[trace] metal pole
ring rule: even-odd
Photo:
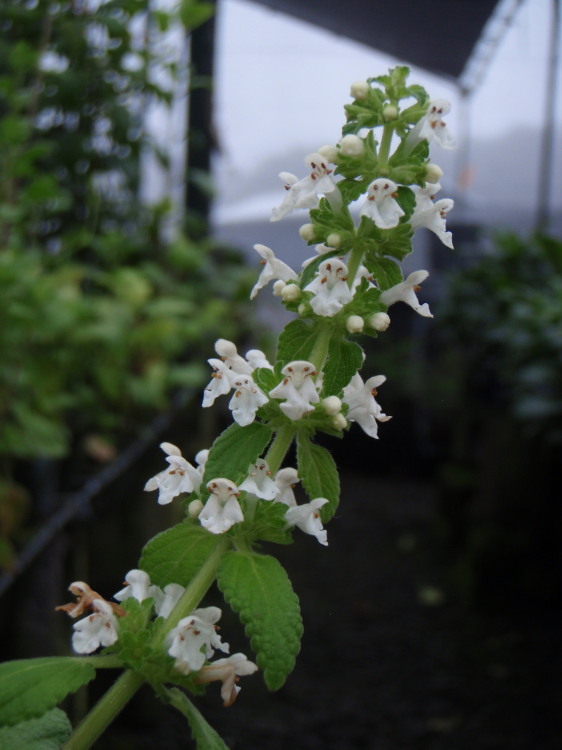
[[[540,165],[537,207],[536,230],[544,233],[548,232],[550,221],[550,197],[553,189],[554,145],[557,91],[557,82],[559,63],[560,41],[560,0],[552,0],[552,20],[548,59],[548,73],[546,89],[545,114],[541,143]]]

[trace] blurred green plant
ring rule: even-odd
[[[446,304],[441,316],[446,342],[458,351],[463,380],[470,379],[475,393],[509,412],[525,436],[559,444],[562,440],[562,278],[562,243],[554,238],[538,235],[527,241],[511,233],[498,237],[493,250],[469,267],[457,273],[451,280]]]
[[[239,338],[245,319],[250,280],[238,254],[207,239],[196,242],[178,231],[170,240],[171,202],[166,198],[154,206],[146,206],[139,197],[144,154],[149,150],[165,168],[171,157],[155,143],[146,126],[147,112],[154,106],[170,105],[185,67],[186,34],[211,16],[213,4],[187,0],[168,11],[152,8],[148,0],[113,0],[94,3],[8,0],[0,6],[0,346],[2,365],[0,372],[0,464],[8,488],[15,459],[67,457],[80,437],[97,432],[112,444],[135,434],[150,412],[165,407],[172,389],[201,383],[208,341],[220,337]],[[2,526],[8,535],[18,524],[12,520]],[[206,84],[192,73],[189,87]],[[12,489],[1,502],[11,508]]]
[[[435,374],[432,386],[449,383],[446,418],[448,459],[441,469],[441,528],[455,555],[453,572],[461,593],[469,603],[510,601],[510,597],[524,595],[548,601],[557,585],[551,572],[559,569],[559,507],[557,491],[562,435],[562,242],[552,237],[537,235],[527,240],[510,233],[498,236],[491,250],[452,276],[446,302],[439,316],[443,354],[432,364]]]

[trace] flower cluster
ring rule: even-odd
[[[197,608],[169,631],[165,641],[166,654],[174,659],[174,669],[184,675],[197,672],[196,682],[203,684],[216,680],[222,682],[221,694],[225,707],[233,703],[240,689],[236,684],[240,676],[251,675],[259,668],[241,652],[207,664],[217,650],[229,654],[229,644],[222,641],[218,634],[216,625],[222,614],[218,607]],[[57,610],[66,611],[73,619],[87,613],[87,616],[73,624],[72,647],[77,654],[92,654],[100,648],[114,646],[119,638],[119,627],[118,618],[126,617],[127,611],[119,605],[106,600],[84,582],[78,581],[71,584],[69,589],[76,598],[76,602],[58,606]],[[144,570],[134,569],[125,574],[125,588],[115,593],[114,598],[121,602],[131,598],[141,602],[151,598],[155,615],[159,618],[168,618],[186,589],[177,583],[169,583],[162,589],[151,583],[149,575]]]
[[[328,501],[324,498],[316,498],[311,502],[297,506],[293,488],[300,480],[295,469],[288,467],[279,470],[273,479],[266,461],[261,459],[248,468],[246,478],[238,485],[226,478],[213,478],[202,487],[200,478],[197,486],[187,491],[179,480],[172,489],[172,481],[176,477],[176,463],[171,463],[170,468],[158,474],[146,483],[145,490],[159,489],[161,494],[164,484],[167,502],[184,493],[194,494],[198,496],[191,501],[189,513],[191,517],[196,517],[204,528],[214,534],[221,534],[226,532],[233,526],[244,521],[244,515],[239,500],[242,494],[246,500],[251,498],[277,502],[288,506],[285,516],[287,528],[297,527],[303,531],[316,537],[321,544],[327,545],[327,537],[317,510]],[[164,443],[160,445],[164,451],[175,458],[181,458],[184,465],[196,471],[181,455],[179,448],[168,443]],[[290,384],[292,375],[290,371],[285,378]],[[157,600],[159,594],[146,593]],[[305,395],[297,397],[304,403]],[[297,380],[299,386],[298,377],[307,378],[299,372]],[[296,390],[297,386],[293,383],[292,387]],[[205,465],[200,463],[199,469]],[[172,472],[172,480],[168,479]]]

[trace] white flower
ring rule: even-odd
[[[429,142],[434,140],[443,148],[447,150],[454,149],[456,145],[455,141],[442,117],[446,115],[450,112],[451,106],[447,100],[441,99],[430,100],[427,112],[418,122],[407,137],[407,144],[410,150],[425,138]]]
[[[199,515],[199,519],[203,527],[212,533],[217,534],[226,532],[235,524],[243,521],[244,517],[237,499],[239,493],[236,485],[228,479],[222,478],[217,478],[212,480],[207,484],[207,488],[211,494],[205,506]]]
[[[222,642],[216,631],[215,624],[221,617],[221,610],[216,607],[198,608],[189,616],[180,620],[177,626],[171,630],[168,636],[169,647],[168,654],[176,659],[175,666],[180,672],[187,674],[192,671],[198,671],[214,653],[215,649],[229,653],[229,644]]]
[[[285,377],[280,384],[270,391],[269,395],[277,399],[287,399],[280,406],[281,410],[293,421],[297,420],[314,409],[312,404],[319,402],[319,396],[312,377],[317,374],[312,363],[305,361],[292,361],[282,369],[282,373]]]
[[[258,669],[257,665],[247,659],[245,655],[241,653],[236,653],[226,658],[219,659],[202,668],[196,678],[197,683],[204,684],[219,680],[223,683],[221,687],[221,695],[225,707],[233,704],[240,690],[236,684],[240,676],[246,676],[255,673]]]
[[[181,455],[181,451],[173,444],[162,442],[159,447],[169,456],[165,460],[170,464],[168,468],[148,480],[144,487],[145,491],[159,490],[158,504],[166,504],[170,502],[178,495],[182,493],[189,493],[197,489],[202,481],[199,472]]]
[[[163,596],[159,602],[155,606],[156,614],[160,617],[167,618],[181,597],[185,590],[185,588],[179,584],[175,583],[170,583],[165,586],[163,592]]]
[[[374,222],[376,226],[382,229],[389,229],[398,225],[400,217],[404,215],[404,212],[394,198],[397,194],[397,185],[392,181],[385,178],[378,178],[371,183],[367,190],[367,197],[360,210],[360,216],[365,216],[369,218]]]
[[[274,480],[280,491],[279,495],[274,499],[290,507],[297,505],[293,490],[296,483],[301,482],[296,469],[289,467],[281,469],[276,473]]]
[[[305,165],[311,170],[308,176],[300,180],[290,173],[283,173],[279,175],[283,182],[287,191],[284,199],[280,205],[272,211],[271,221],[278,221],[295,209],[302,208],[312,208],[318,205],[318,195],[330,193],[336,190],[336,186],[330,175],[332,171],[328,166],[326,158],[318,153],[312,153],[305,158]]]
[[[413,215],[410,217],[409,222],[413,229],[420,227],[424,227],[433,231],[446,246],[453,249],[452,236],[451,232],[446,230],[446,215],[454,206],[454,201],[451,199],[442,199],[434,203],[433,202],[435,195],[442,187],[438,184],[426,183],[426,187],[422,189],[418,189],[416,193],[416,206]]]
[[[225,395],[229,393],[232,387],[231,380],[234,374],[222,360],[212,358],[207,361],[214,369],[211,380],[204,390],[202,405],[204,407],[209,407],[213,405],[216,398],[221,395]]]
[[[363,154],[365,148],[363,139],[356,135],[352,134],[347,134],[339,141],[340,151],[342,155],[355,157],[360,156]]]
[[[333,317],[353,298],[353,294],[347,283],[348,268],[344,262],[336,258],[331,258],[320,263],[316,277],[303,290],[313,292],[315,296],[310,300],[310,304],[315,313],[322,316]]]
[[[388,314],[384,312],[377,312],[370,317],[368,322],[371,327],[377,331],[382,332],[387,330],[390,324],[391,320]]]
[[[298,276],[290,267],[281,260],[277,259],[272,249],[262,244],[255,244],[254,249],[262,258],[263,268],[258,279],[251,292],[250,299],[254,299],[260,289],[267,285],[273,279],[281,280],[285,282],[297,280]]]
[[[261,350],[253,349],[246,352],[246,359],[252,370],[260,368],[264,368],[272,370],[274,369],[273,367],[267,359],[266,355]]]
[[[133,569],[126,574],[125,579],[125,587],[113,596],[118,601],[123,601],[131,596],[140,602],[153,597],[156,609],[163,598],[164,594],[158,586],[151,584],[149,575],[145,571],[138,569]]]
[[[218,339],[215,343],[215,350],[229,369],[230,368],[235,374],[251,374],[251,367],[242,356],[238,354],[237,349],[234,343],[224,339]]]
[[[426,302],[421,306],[415,292],[419,291],[419,284],[425,280],[429,274],[427,270],[420,270],[411,273],[404,281],[382,292],[380,299],[383,304],[389,306],[399,301],[404,302],[414,309],[417,313],[425,317],[433,317]]]
[[[109,603],[102,599],[94,599],[92,603],[92,614],[77,622],[73,625],[74,633],[72,637],[72,647],[78,654],[91,654],[101,646],[106,647],[114,644],[118,640],[117,625],[117,620]]]
[[[343,390],[343,399],[349,408],[347,415],[348,421],[356,421],[368,435],[374,438],[378,438],[378,429],[377,420],[383,422],[387,421],[392,418],[384,414],[380,406],[375,399],[377,388],[385,382],[385,376],[380,375],[369,378],[364,384],[360,374],[356,373],[348,385]]]
[[[296,526],[304,532],[315,536],[322,545],[327,546],[327,533],[323,528],[321,518],[318,509],[330,501],[325,498],[317,498],[308,503],[291,507],[286,511],[285,518],[289,527]]]
[[[195,456],[195,461],[197,465],[197,470],[201,478],[202,479],[209,454],[209,449],[201,449]]]
[[[315,250],[317,255],[304,260],[301,266],[304,268],[317,259],[318,257],[335,251],[337,248],[321,243],[315,246]]]
[[[229,403],[229,407],[232,411],[234,420],[241,426],[245,426],[250,424],[254,421],[256,412],[261,406],[268,402],[268,398],[254,382],[250,376],[239,375],[232,382],[235,392]]]
[[[270,478],[271,474],[267,462],[263,460],[259,460],[249,467],[248,476],[239,486],[239,489],[251,493],[264,500],[273,500],[281,492],[275,481]]]

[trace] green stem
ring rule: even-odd
[[[379,168],[383,168],[387,166],[388,162],[392,137],[394,129],[392,125],[388,124],[384,126],[378,154],[378,164]]]
[[[270,471],[273,475],[278,471],[285,456],[292,443],[297,427],[292,424],[287,424],[280,428],[275,437],[265,457],[267,463]]]
[[[327,357],[330,340],[333,332],[333,328],[331,321],[327,320],[322,327],[321,327],[308,361],[312,363],[317,371],[320,372],[323,368]]]
[[[360,247],[355,247],[351,252],[349,258],[347,266],[348,270],[348,277],[347,282],[349,287],[351,288],[356,275],[362,260],[363,256],[363,249]]]
[[[115,718],[144,682],[144,678],[135,672],[128,670],[122,674],[77,727],[67,742],[63,745],[62,750],[88,750],[111,722]]]
[[[225,536],[219,536],[216,545],[207,558],[198,572],[188,585],[169,616],[163,622],[161,628],[156,631],[152,641],[152,646],[157,646],[166,634],[177,625],[179,621],[192,612],[199,604],[215,580],[217,570],[222,557],[231,545],[231,539]]]

